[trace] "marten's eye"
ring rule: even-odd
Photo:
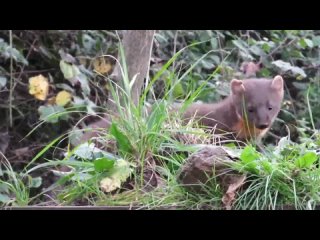
[[[268,107],[268,109],[270,112],[273,108],[272,107]]]
[[[252,108],[248,108],[248,112],[251,113],[255,112],[254,111],[254,109]]]

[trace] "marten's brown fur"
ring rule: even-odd
[[[283,80],[281,76],[277,76],[273,79],[267,79],[263,78],[259,79],[233,80],[231,82],[231,92],[230,96],[220,102],[211,104],[195,103],[190,106],[184,114],[184,120],[188,121],[192,118],[199,120],[199,123],[205,126],[216,129],[216,132],[232,132],[236,139],[241,140],[259,139],[267,133],[278,114],[280,110],[284,94],[283,85]]]

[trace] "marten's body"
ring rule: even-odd
[[[283,97],[283,80],[281,76],[277,76],[273,79],[261,79],[233,80],[231,82],[231,94],[225,99],[217,103],[210,104],[196,103],[192,104],[183,115],[185,120],[188,121],[193,118],[198,121],[202,125],[214,129],[216,133],[224,133],[222,132],[232,133],[235,139],[242,140],[260,139],[267,133],[278,114],[279,113]]]

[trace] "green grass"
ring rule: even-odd
[[[21,176],[21,174],[15,172],[12,167],[9,161],[3,156],[3,161],[0,166],[0,206],[6,207],[7,206],[27,206],[30,201],[30,189],[32,186],[32,178],[27,178],[27,180]]]

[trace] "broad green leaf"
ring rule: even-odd
[[[110,134],[114,136],[116,138],[120,151],[123,151],[125,153],[131,153],[132,151],[132,147],[126,135],[123,134],[118,128],[116,124],[116,123],[113,122],[110,128]]]
[[[90,94],[90,89],[88,80],[86,76],[86,75],[83,74],[79,74],[77,78],[77,79],[81,84],[81,88],[84,94],[87,96]]]
[[[267,53],[269,52],[271,48],[269,44],[265,43],[261,46],[263,50]]]
[[[7,184],[3,183],[1,183],[0,186],[0,193],[7,193],[8,195],[9,191],[9,188]]]
[[[307,77],[304,71],[304,70],[298,67],[292,66],[290,63],[282,61],[283,60],[276,60],[278,61],[273,61],[272,64],[279,68],[284,72],[290,71],[295,75],[301,76],[303,78]]]
[[[96,171],[100,172],[105,171],[110,169],[114,166],[115,162],[114,160],[109,159],[105,157],[101,157],[103,158],[98,158],[94,160],[94,167]]]
[[[84,143],[80,145],[74,150],[73,155],[74,155],[79,158],[87,160],[92,160],[93,158],[93,152],[99,150],[96,150],[95,145],[92,143]]]
[[[320,46],[320,36],[314,36],[312,40],[314,47],[316,47]]]
[[[10,201],[10,197],[8,195],[0,193],[0,202],[3,203],[8,203],[6,202]]]
[[[17,62],[20,62],[26,65],[28,65],[28,61],[27,60],[17,49],[13,48],[12,48],[9,46],[8,46],[5,51],[6,51],[7,55],[8,53],[8,58],[11,57]]]
[[[131,174],[133,170],[131,168],[129,162],[126,161],[122,159],[120,159],[116,161],[114,167],[110,170],[110,174],[109,176],[113,178],[118,179],[122,182],[127,180],[127,179]]]
[[[269,174],[271,173],[273,169],[273,165],[269,162],[266,160],[262,161],[261,160],[261,164],[264,170]]]
[[[217,49],[218,47],[218,43],[217,38],[213,37],[215,38],[211,38],[210,42],[211,44],[211,48],[213,49]]]
[[[246,146],[243,150],[240,155],[240,158],[242,162],[245,166],[245,167],[248,171],[256,173],[257,171],[257,164],[256,160],[260,157],[259,153],[251,146]]]
[[[305,38],[303,40],[305,44],[305,46],[309,46],[307,47],[311,48],[313,47],[313,41],[309,39]]]
[[[240,158],[242,161],[242,162],[246,163],[251,162],[257,160],[260,156],[258,152],[251,146],[246,146],[241,153]]]
[[[30,186],[28,187],[33,188],[37,188],[41,186],[42,182],[42,178],[40,177],[35,177],[37,178],[32,178],[30,184]]]
[[[61,119],[66,120],[68,116],[65,110],[62,106],[54,105],[51,105],[47,106],[40,106],[38,110],[40,114],[40,119],[51,123],[57,123],[59,119]]]
[[[260,70],[260,74],[264,77],[268,77],[272,74],[271,73],[267,68],[264,68]]]
[[[65,79],[70,80],[70,79],[74,78],[80,74],[80,71],[77,66],[74,65],[66,62],[63,60],[61,60],[60,63],[60,68],[63,74]]]
[[[174,88],[173,89],[173,94],[174,98],[180,98],[184,96],[185,96],[185,92],[181,83],[180,81],[179,83],[175,84]]]
[[[317,157],[316,153],[312,152],[307,152],[307,153],[297,159],[295,163],[297,167],[302,168],[310,168],[315,161],[316,161],[318,157]]]
[[[303,38],[301,40],[300,38],[299,44],[303,49],[307,47],[307,44]]]

